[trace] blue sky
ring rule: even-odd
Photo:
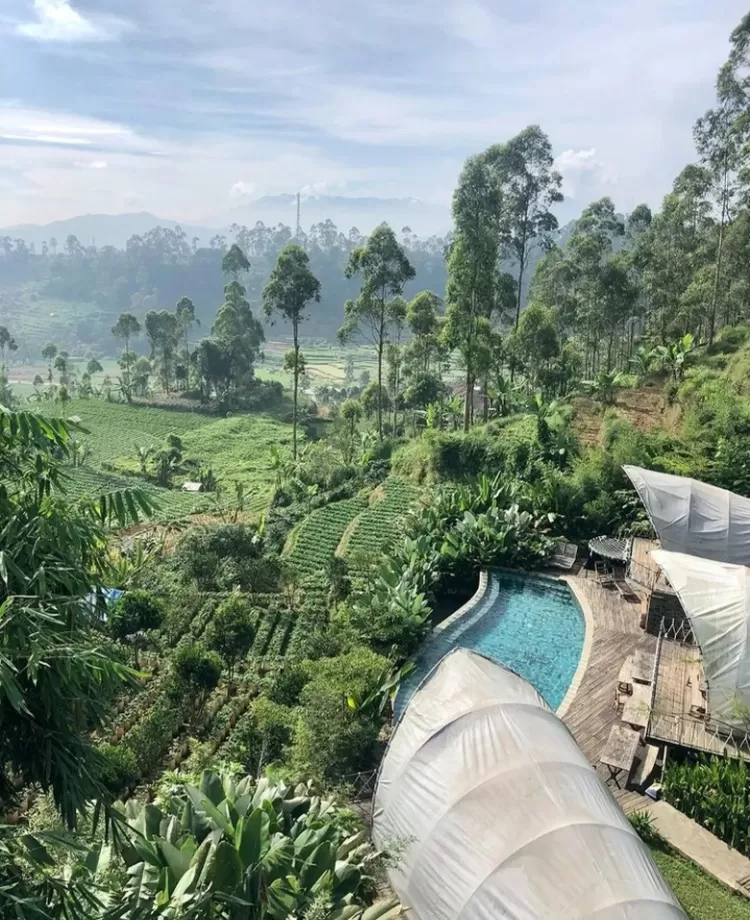
[[[607,193],[624,212],[643,199],[656,206],[678,170],[693,157],[692,122],[712,103],[715,73],[727,55],[729,34],[748,7],[743,0],[379,0],[0,0],[0,227],[24,221],[43,222],[82,213],[148,210],[165,217],[191,222],[221,214],[253,196],[306,189],[334,194],[414,197],[447,204],[464,157],[537,122],[549,133],[565,180],[567,200],[560,217],[573,216],[593,198]]]

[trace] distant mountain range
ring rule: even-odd
[[[43,242],[55,238],[61,250],[68,235],[75,235],[82,244],[102,246],[111,245],[122,248],[131,236],[140,235],[157,226],[173,228],[180,225],[190,239],[197,237],[204,246],[216,232],[228,233],[232,224],[252,226],[259,220],[270,226],[282,223],[293,228],[296,224],[296,195],[264,196],[216,217],[188,224],[156,216],[148,212],[82,215],[46,224],[24,224],[0,229],[0,235],[23,239],[39,248]],[[363,233],[368,233],[381,222],[388,221],[398,233],[407,226],[419,236],[446,233],[450,227],[449,209],[412,199],[390,199],[336,196],[303,196],[301,200],[301,225],[307,231],[314,224],[331,219],[344,234],[355,226]]]
[[[0,230],[0,235],[23,239],[28,243],[34,243],[38,249],[42,243],[53,238],[57,240],[58,248],[62,252],[67,236],[73,234],[84,245],[95,244],[99,247],[110,245],[122,248],[131,236],[142,234],[157,226],[174,228],[178,222],[158,217],[148,212],[116,214],[95,214],[83,215],[42,225],[36,224],[23,224]],[[188,235],[201,235],[207,238],[213,234],[205,227],[192,227],[181,225]]]
[[[376,226],[386,220],[398,233],[407,226],[418,235],[445,234],[452,226],[449,208],[428,204],[413,198],[408,199],[334,196],[329,195],[313,196],[302,195],[301,200],[301,222],[303,229],[308,230],[312,225],[330,219],[345,233],[352,227],[356,227],[363,233],[368,233]],[[297,195],[283,194],[274,196],[266,196],[236,208],[218,217],[201,222],[211,227],[225,227],[235,223],[251,226],[258,220],[271,225],[282,223],[292,227],[296,225]]]

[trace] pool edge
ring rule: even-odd
[[[595,628],[595,620],[591,606],[587,598],[579,589],[573,577],[563,575],[561,576],[553,576],[555,580],[563,582],[569,587],[583,613],[585,629],[584,641],[578,665],[567,691],[561,703],[555,711],[558,718],[563,719],[573,702],[582,682],[587,669],[592,648]]]
[[[489,585],[488,570],[482,569],[479,574],[478,586],[473,596],[449,616],[431,630],[430,637],[444,630],[457,621],[461,619],[477,605],[481,601],[485,594]]]

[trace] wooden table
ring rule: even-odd
[[[650,653],[643,649],[637,649],[634,654],[632,668],[632,678],[635,683],[651,685],[652,684],[654,664],[654,654]]]
[[[600,758],[600,762],[607,766],[610,774],[610,780],[614,780],[615,784],[619,788],[618,776],[620,772],[626,772],[626,781],[633,764],[640,739],[640,732],[630,728],[622,723],[617,723],[612,728],[605,748]]]
[[[633,683],[633,693],[626,699],[622,714],[622,722],[639,729],[647,727],[650,716],[652,687],[641,683]]]

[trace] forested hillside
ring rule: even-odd
[[[0,322],[14,329],[19,345],[18,359],[36,360],[44,343],[52,338],[64,349],[77,354],[89,352],[99,357],[115,353],[115,342],[110,331],[120,311],[130,311],[142,320],[148,310],[172,309],[182,296],[189,296],[196,308],[196,315],[204,328],[210,328],[222,299],[222,259],[231,241],[217,234],[209,247],[197,247],[181,229],[156,228],[143,235],[130,238],[125,249],[84,247],[76,238],[49,241],[39,250],[28,247],[22,240],[0,239]],[[344,268],[350,252],[364,240],[355,227],[344,233],[329,221],[314,227],[300,238],[322,287],[321,305],[312,315],[305,335],[332,340],[343,319],[343,303],[356,292],[356,284],[344,278]],[[250,304],[257,309],[260,305],[260,295],[280,250],[293,239],[293,231],[287,226],[268,227],[259,224],[251,228],[235,227],[234,239],[251,262],[244,280]],[[423,241],[408,232],[403,239],[420,279],[407,287],[407,294],[423,288],[445,291],[445,240],[434,237]],[[281,319],[274,335],[287,335],[289,331]]]
[[[425,241],[383,223],[365,237],[324,222],[295,240],[289,227],[239,227],[202,248],[177,229],[155,229],[118,250],[49,239],[41,251],[5,238],[0,269],[0,555],[0,916],[48,920],[389,920],[405,916],[401,905],[381,896],[401,839],[385,855],[373,852],[364,818],[391,731],[394,698],[435,624],[464,603],[487,568],[534,572],[559,560],[560,543],[585,548],[594,536],[655,536],[623,464],[693,477],[750,496],[750,14],[732,35],[730,57],[718,76],[716,106],[695,123],[696,161],[683,168],[656,214],[643,204],[623,218],[609,197],[591,203],[572,226],[560,229],[555,213],[564,189],[549,136],[536,124],[468,158],[456,181],[451,234]],[[640,828],[675,881],[691,920],[749,920],[749,902],[715,887],[657,842]],[[748,770],[724,759],[721,794],[704,819],[709,830],[747,846]],[[511,639],[537,667],[542,641],[558,638],[543,600]],[[604,637],[611,689],[618,685],[620,638]],[[592,573],[590,602],[628,605]],[[644,598],[623,609],[630,655]],[[609,690],[607,707],[591,707],[605,737],[616,715]],[[11,377],[25,359],[33,379],[24,387]],[[711,772],[680,770],[679,784]],[[267,341],[271,327],[284,333],[284,341]]]

